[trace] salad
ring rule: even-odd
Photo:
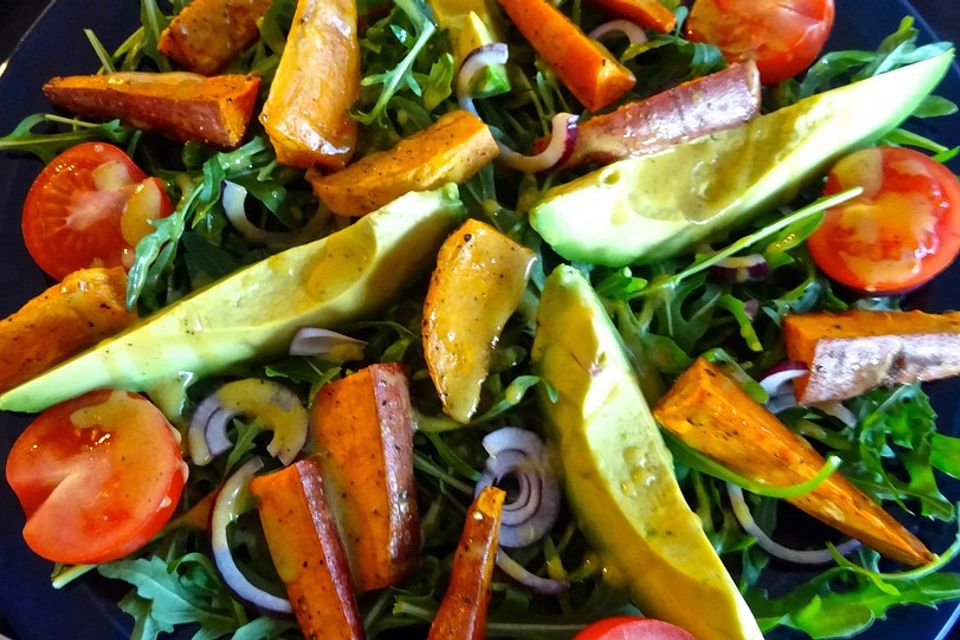
[[[178,633],[200,638],[401,637],[472,638],[755,638],[791,630],[816,638],[855,636],[903,604],[936,605],[960,598],[960,574],[948,570],[960,544],[933,544],[958,525],[947,482],[960,476],[959,440],[942,433],[921,382],[960,374],[960,316],[909,311],[912,292],[940,274],[960,252],[960,184],[945,165],[957,152],[921,134],[915,119],[953,114],[957,107],[934,92],[954,57],[950,43],[922,44],[910,18],[871,51],[822,51],[834,21],[834,2],[777,3],[653,0],[576,2],[435,0],[179,2],[140,1],[141,25],[113,52],[90,30],[91,75],[52,78],[42,89],[58,109],[28,117],[0,141],[0,150],[44,161],[22,208],[24,246],[54,284],[0,324],[0,409],[38,414],[6,455],[6,478],[27,514],[23,535],[31,550],[54,563],[51,589],[103,578],[128,589],[118,606],[133,619],[132,638]]]

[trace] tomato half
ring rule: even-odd
[[[146,220],[170,215],[171,203],[160,180],[149,177],[118,147],[103,142],[91,142],[78,145],[62,153],[43,169],[30,188],[24,204],[21,225],[26,247],[38,266],[49,275],[59,280],[75,270],[95,266],[123,266],[128,268],[132,264],[136,242],[153,229]]]
[[[24,430],[11,449],[6,466],[6,477],[28,517],[23,533],[27,545],[37,554],[52,561],[66,563],[97,563],[121,558],[147,543],[168,521],[178,503],[187,474],[174,429],[159,410],[144,397],[123,391],[99,390],[49,408]]]
[[[696,640],[693,636],[684,630],[674,625],[658,620],[633,616],[615,616],[598,621],[590,625],[574,636],[574,640]]]
[[[691,40],[715,44],[730,62],[756,61],[763,84],[774,84],[798,74],[811,65],[820,53],[831,31],[835,16],[834,0],[696,0],[686,23],[687,34]]]
[[[878,147],[855,152],[840,160],[830,171],[824,191],[826,196],[860,185],[866,190],[862,195],[828,211],[822,224],[807,240],[807,245],[817,265],[832,279],[854,289],[874,293],[888,294],[906,291],[922,285],[949,266],[960,250],[960,183],[950,170],[922,153],[909,149],[893,147]]]

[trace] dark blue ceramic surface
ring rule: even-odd
[[[18,640],[111,640],[129,637],[130,620],[114,604],[125,587],[96,579],[79,581],[58,592],[49,585],[50,564],[32,555],[21,541],[22,514],[10,489],[0,480],[0,632]],[[6,65],[0,67],[0,133],[9,132],[25,115],[49,109],[39,89],[50,76],[92,72],[98,65],[81,29],[91,26],[110,50],[117,45],[136,22],[138,3],[134,0],[56,0],[32,27]],[[19,207],[40,163],[31,157],[0,156],[0,318],[7,315],[49,284],[25,252],[19,230]],[[916,11],[906,0],[837,0],[838,16],[832,48],[873,48],[881,36],[893,31],[901,18]],[[960,609],[953,603],[936,610],[902,607],[862,636],[863,640],[902,638],[930,640],[947,638]],[[913,303],[927,310],[960,309],[960,263],[917,295]],[[960,435],[960,381],[930,385],[942,430]],[[930,24],[953,37],[960,36],[960,3],[956,0],[917,0]],[[40,0],[0,0],[0,35],[9,37],[25,12],[36,11]],[[913,127],[951,146],[960,145],[960,117],[954,116]],[[6,414],[0,416],[0,459],[4,457],[26,420]],[[924,537],[933,549],[945,549],[955,533],[947,527],[933,527]],[[941,88],[941,93],[960,103],[960,68],[955,70]],[[921,20],[925,41],[934,37],[926,22]],[[13,49],[10,41],[0,43],[0,55]],[[960,500],[960,488],[953,486],[952,497]],[[785,573],[779,580],[787,584],[793,577]]]

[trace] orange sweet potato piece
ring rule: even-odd
[[[783,320],[784,335],[789,359],[806,363],[811,373],[795,380],[796,395],[800,403],[811,403],[855,397],[875,387],[938,379],[960,374],[960,312],[930,314],[919,311],[891,312],[857,310],[838,313],[787,314]]]
[[[360,216],[375,210],[408,192],[435,189],[448,182],[463,183],[499,154],[499,150],[488,128],[479,118],[464,110],[455,110],[443,116],[429,127],[403,140],[392,149],[371,154],[341,171],[325,176],[319,171],[311,170],[307,176],[316,194],[335,214],[352,216]]]
[[[84,117],[103,119],[118,119],[138,128],[155,131],[181,141],[195,140],[221,148],[233,148],[241,142],[254,109],[260,78],[254,75],[224,75],[209,78],[188,72],[153,73],[143,72],[120,72],[106,75],[56,77],[50,80],[42,89],[54,104]]]
[[[823,457],[805,440],[791,431],[763,407],[751,399],[741,387],[715,366],[700,357],[676,382],[654,409],[654,415],[660,424],[689,446],[716,460],[739,474],[776,487],[789,486],[812,479],[825,464]],[[886,556],[909,565],[922,565],[936,557],[911,533],[839,473],[835,472],[810,493],[789,499],[790,503],[816,518],[875,549]]]
[[[548,63],[563,83],[589,111],[596,112],[625,95],[637,83],[634,75],[601,45],[586,35],[568,18],[547,0],[498,0],[501,6],[509,17],[542,58]]]
[[[255,477],[250,484],[250,492],[257,498],[260,518],[273,562],[284,583],[297,620],[305,637],[310,640],[361,639],[365,636],[351,585],[345,557],[324,489],[319,462],[314,459],[305,459],[271,474]]]
[[[137,313],[126,311],[125,302],[127,275],[121,266],[108,269],[93,268],[76,271],[28,302],[19,310],[0,322],[0,392],[12,388],[136,321]]]
[[[489,604],[492,576],[498,545],[498,539],[505,492],[497,487],[491,486],[484,488],[467,511],[464,527],[451,570],[449,586],[430,629],[428,640],[483,640],[485,636],[487,609]]]
[[[663,33],[668,33],[673,30],[676,24],[676,15],[658,0],[592,0],[593,4],[605,11],[620,17],[634,21],[645,28],[654,30]]]
[[[419,556],[419,521],[413,465],[414,416],[403,366],[397,363],[373,365],[321,388],[315,397],[311,418],[311,440],[334,500],[343,541],[355,588],[361,592],[387,587],[404,579],[417,567]]]
[[[358,97],[360,88],[360,57],[357,33],[357,9],[355,0],[299,0],[291,29],[266,102],[260,116],[281,164],[305,168],[316,165],[336,169],[344,167],[352,156],[357,140],[357,123],[349,117],[349,110]]]
[[[176,61],[189,71],[205,75],[212,75],[232,61],[237,55],[256,41],[260,34],[257,22],[271,5],[272,0],[192,0],[171,22],[161,34],[157,46],[158,51]]]
[[[759,114],[761,103],[759,72],[753,62],[734,64],[724,70],[687,82],[641,101],[627,103],[610,113],[596,116],[581,123],[574,149],[564,167],[573,167],[588,163],[606,164],[622,159],[655,153],[671,146],[742,124]],[[535,146],[538,151],[546,147],[548,139],[540,139]]]

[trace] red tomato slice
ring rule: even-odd
[[[855,152],[840,160],[830,172],[824,191],[826,196],[860,185],[866,190],[862,195],[828,211],[822,224],[807,240],[807,245],[817,265],[832,279],[856,290],[885,294],[903,292],[924,284],[947,267],[960,252],[960,183],[950,170],[920,152],[898,147],[879,147]]]
[[[175,430],[157,408],[142,396],[119,390],[99,390],[49,408],[24,430],[11,449],[6,466],[6,477],[28,517],[23,533],[27,545],[37,554],[52,561],[64,563],[99,563],[121,558],[139,548],[157,534],[175,510],[187,475]]]
[[[658,620],[633,616],[615,616],[598,621],[590,625],[574,636],[574,640],[696,640],[693,636],[684,630],[674,625]]]
[[[59,280],[74,270],[95,266],[131,266],[136,243],[153,228],[145,221],[171,214],[171,204],[160,180],[148,177],[121,149],[107,143],[91,142],[81,144],[62,153],[43,169],[29,190],[24,204],[21,227],[27,249],[37,264],[49,275]]]
[[[687,34],[691,40],[711,43],[719,47],[729,61],[756,61],[763,84],[773,84],[794,76],[807,68],[815,61],[828,37],[833,25],[835,14],[834,0],[696,0],[686,23]]]

